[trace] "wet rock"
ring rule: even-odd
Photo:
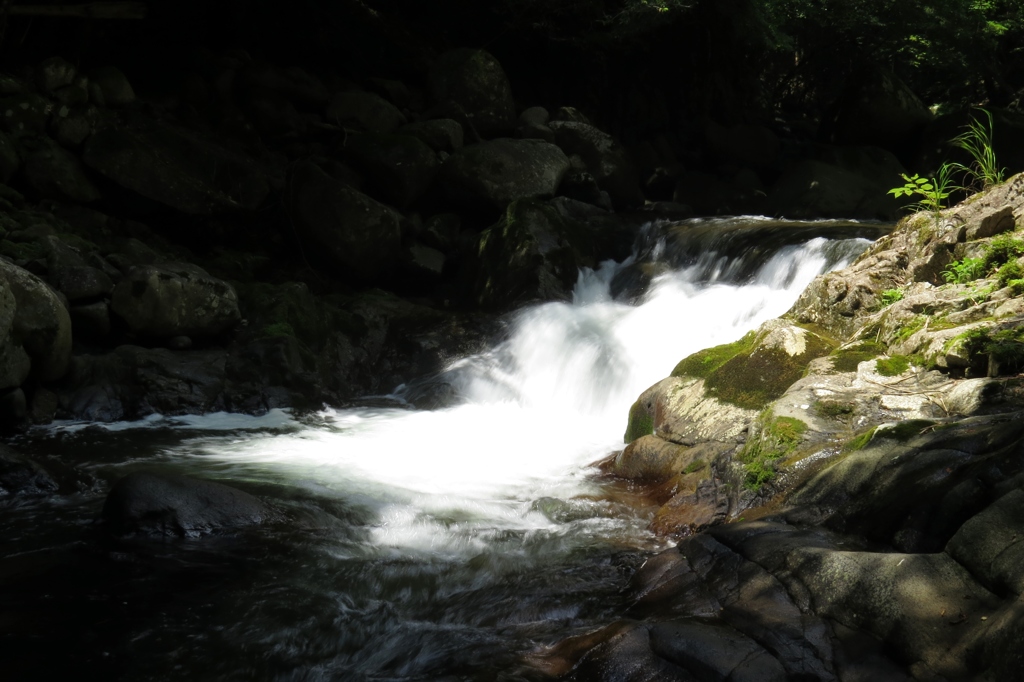
[[[163,536],[196,537],[219,530],[234,529],[261,524],[276,517],[271,509],[257,498],[240,490],[218,483],[176,475],[156,473],[133,473],[119,480],[110,491],[103,507],[103,519],[110,531],[116,535],[142,534]]]
[[[749,638],[729,628],[716,627],[694,622],[671,621],[650,626],[650,643],[652,651],[661,657],[694,673],[698,679],[728,680],[732,682],[782,682],[788,679],[782,665],[767,651]]]
[[[28,153],[24,161],[23,174],[26,181],[36,193],[45,198],[74,203],[90,203],[100,198],[99,191],[86,175],[83,166],[76,156],[55,143],[48,141]]]
[[[436,152],[443,152],[450,153],[462,148],[464,141],[464,135],[462,127],[457,121],[450,119],[437,119],[407,124],[397,131],[403,135],[409,135],[417,138]]]
[[[19,340],[32,360],[32,373],[42,381],[50,381],[60,378],[66,371],[70,360],[72,339],[70,318],[66,309],[56,292],[40,279],[20,267],[0,259],[0,274],[6,281],[15,301],[11,329],[13,337]]]
[[[639,180],[635,171],[622,148],[607,134],[588,124],[569,121],[554,121],[548,125],[554,131],[556,144],[568,155],[579,155],[585,163],[587,171],[592,175],[601,189],[607,191],[616,207],[627,208],[642,205],[644,200],[639,187]]]
[[[685,469],[697,458],[693,453],[694,449],[669,442],[653,435],[647,435],[634,440],[620,453],[615,458],[611,471],[617,476],[637,481],[650,482],[662,482],[674,476]]]
[[[0,446],[0,497],[7,496],[48,494],[54,492],[58,489],[58,484],[50,474],[41,465],[29,458],[24,456],[5,446]]]
[[[428,87],[431,98],[435,103],[452,102],[465,113],[478,133],[486,137],[491,137],[511,131],[515,117],[515,109],[509,82],[498,61],[487,51],[467,48],[449,51],[440,56],[431,68],[428,77]]]
[[[378,95],[372,93],[357,91],[337,93],[332,99],[326,110],[326,121],[342,126],[375,133],[392,133],[407,122],[405,117],[398,108]]]
[[[476,297],[483,307],[500,307],[532,299],[548,300],[567,297],[577,277],[579,267],[593,262],[592,247],[582,226],[561,216],[553,206],[533,200],[519,200],[510,204],[505,216],[496,224],[480,235],[478,251],[480,266],[475,288]]]
[[[346,147],[347,158],[368,182],[369,192],[378,199],[400,208],[408,207],[423,195],[432,183],[438,166],[437,158],[432,149],[416,137],[408,135],[389,135],[368,133],[361,135],[355,135],[350,138]]]
[[[342,278],[365,283],[385,280],[398,257],[401,247],[400,215],[395,211],[329,176],[313,163],[306,162],[297,165],[293,171],[288,198],[288,210],[298,232],[326,260],[340,268],[339,274]]]
[[[205,215],[223,211],[255,209],[261,205],[269,192],[267,177],[254,162],[222,147],[213,140],[171,125],[135,117],[129,122],[103,124],[85,143],[82,158],[86,165],[121,186],[147,198],[185,213]]]
[[[554,196],[569,167],[569,160],[558,147],[538,140],[500,139],[464,147],[453,154],[442,164],[439,179],[442,188],[453,203],[470,210],[497,212],[505,209],[509,203],[518,199]]]
[[[137,266],[129,270],[113,292],[111,308],[137,334],[158,337],[171,337],[181,335],[200,337],[216,336],[231,328],[240,318],[237,295],[231,285],[210,275],[197,266],[183,263],[169,264]]]

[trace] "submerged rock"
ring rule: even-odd
[[[257,498],[238,489],[221,484],[177,475],[153,473],[132,473],[118,481],[108,495],[103,508],[103,519],[110,531],[118,536],[138,534],[185,537],[196,537],[219,530],[232,529],[261,524],[276,517],[273,511]]]

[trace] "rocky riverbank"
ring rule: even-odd
[[[661,505],[652,524],[656,531],[679,539],[676,547],[649,560],[632,580],[632,606],[603,631],[563,643],[542,658],[542,667],[571,679],[612,680],[628,664],[632,679],[996,680],[1014,676],[1022,663],[1015,643],[1024,627],[1018,545],[1021,525],[1024,384],[1018,375],[1024,363],[1022,266],[1024,254],[1024,176],[1019,175],[948,210],[911,215],[849,267],[817,278],[788,314],[735,343],[702,351],[682,361],[671,376],[641,395],[629,415],[625,449],[603,463],[605,471],[643,486]]]

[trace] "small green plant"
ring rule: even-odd
[[[1024,279],[1024,271],[1016,260],[1012,260],[1002,265],[997,272],[997,277],[1001,286],[1011,286],[1011,282]]]
[[[947,283],[958,284],[965,284],[983,277],[988,269],[985,265],[985,259],[981,258],[972,258],[968,257],[961,260],[952,262],[941,274]]]
[[[936,215],[942,210],[945,201],[953,190],[957,189],[952,182],[952,175],[956,167],[952,164],[943,164],[934,178],[923,178],[916,174],[912,176],[900,174],[905,181],[904,185],[890,189],[888,193],[897,198],[904,197],[921,197],[918,201],[906,207],[912,211],[927,211]]]
[[[880,293],[880,304],[883,309],[903,299],[904,297],[904,293],[902,289],[888,289]]]
[[[262,331],[265,336],[270,337],[295,336],[295,330],[289,322],[280,321],[265,325]]]
[[[905,341],[922,329],[928,321],[927,315],[917,315],[899,328],[896,332],[896,339],[899,343]]]
[[[889,357],[876,360],[876,370],[881,376],[892,377],[897,376],[905,372],[910,366],[910,360],[907,356],[896,355]]]
[[[953,145],[967,152],[973,158],[970,166],[954,164],[983,188],[1004,182],[1006,169],[1000,166],[997,162],[993,146],[993,118],[991,113],[984,108],[977,109],[986,117],[987,122],[983,122],[976,115],[966,127],[966,130],[951,141]]]

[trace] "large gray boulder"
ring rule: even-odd
[[[0,258],[0,279],[10,293],[0,293],[0,338],[7,337],[7,343],[3,345],[21,346],[31,359],[31,370],[40,381],[53,381],[64,375],[70,361],[72,341],[72,328],[69,314],[56,292],[48,285],[33,274]],[[16,348],[9,348],[4,357],[12,363],[7,365],[8,369],[18,368],[13,375],[23,372],[23,358]],[[10,306],[11,297],[14,301],[14,307]],[[7,380],[14,380],[11,374]]]
[[[500,307],[527,300],[547,300],[567,297],[578,276],[579,267],[593,264],[592,244],[581,225],[562,216],[555,207],[535,200],[518,200],[510,205],[502,219],[480,235],[478,250],[480,268],[476,284],[476,299],[485,307]]]
[[[436,104],[443,105],[452,103],[463,112],[479,134],[486,137],[509,133],[515,125],[515,107],[509,82],[498,61],[489,53],[483,50],[466,48],[446,52],[433,64],[428,77],[428,85],[431,98]]]
[[[210,275],[197,266],[182,262],[132,267],[114,290],[111,305],[113,312],[123,319],[136,334],[157,337],[172,337],[176,336],[203,337],[215,336],[227,330],[240,319],[237,296],[231,285]]]
[[[176,475],[152,473],[132,473],[117,482],[106,499],[103,510],[103,518],[109,529],[116,535],[145,534],[186,537],[196,537],[221,529],[230,529],[260,524],[275,517],[270,508],[254,496],[223,484]]]
[[[644,198],[640,190],[638,177],[623,148],[617,144],[611,136],[586,123],[571,121],[554,121],[549,124],[550,129],[554,131],[556,144],[568,155],[578,155],[584,162],[588,171],[595,179],[599,188],[607,191],[616,207],[627,208],[643,204]]]
[[[437,157],[430,147],[415,136],[408,135],[367,133],[351,136],[346,147],[347,157],[368,182],[375,196],[391,205],[404,208],[412,204],[424,194],[433,180],[438,166]]]
[[[570,166],[568,158],[557,146],[538,140],[498,139],[464,147],[453,154],[442,164],[439,176],[441,186],[451,201],[465,209],[492,212],[503,211],[509,203],[518,199],[550,197],[555,194]]]
[[[253,160],[226,149],[213,140],[192,132],[156,121],[134,118],[122,123],[110,121],[100,127],[85,143],[82,158],[86,165],[117,184],[149,199],[189,214],[207,215],[232,210],[251,210],[260,206],[269,193],[267,177]]]
[[[342,182],[331,177],[313,163],[306,162],[296,165],[289,183],[288,206],[289,215],[300,236],[311,250],[343,271],[337,274],[346,279],[363,283],[379,282],[385,280],[398,257],[401,247],[400,215],[392,209],[359,192]]]

